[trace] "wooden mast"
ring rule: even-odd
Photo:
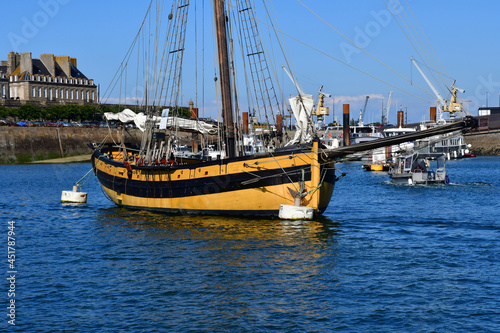
[[[226,156],[231,157],[235,157],[236,155],[233,116],[232,111],[232,106],[230,82],[229,61],[226,28],[226,17],[224,9],[224,0],[214,0],[214,11],[218,50],[219,66],[219,77],[221,90],[222,108],[222,112],[226,138]]]

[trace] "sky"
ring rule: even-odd
[[[326,99],[326,106],[330,106],[330,114],[325,121],[331,122],[334,116],[342,118],[342,104],[350,104],[351,118],[357,119],[366,97],[370,96],[364,118],[365,123],[381,121],[382,108],[387,103],[389,91],[393,91],[389,117],[389,122],[396,123],[396,111],[402,109],[407,111],[408,122],[418,122],[429,117],[429,108],[436,105],[436,97],[416,68],[409,60],[410,56],[418,59],[426,74],[445,99],[450,98],[444,86],[450,86],[455,79],[455,86],[466,91],[458,96],[472,115],[477,115],[478,106],[498,106],[500,102],[500,66],[498,66],[500,21],[498,17],[500,2],[493,0],[474,2],[459,0],[392,0],[397,9],[394,17],[390,14],[391,0],[274,0],[267,6],[276,15],[281,45],[273,38],[274,32],[267,23],[265,16],[259,16],[259,28],[264,40],[272,40],[265,52],[271,53],[279,86],[285,100],[296,93],[294,85],[281,68],[286,60],[276,55],[282,47],[287,50],[289,68],[304,92],[316,98],[320,87],[333,97]],[[0,36],[0,60],[6,60],[9,52],[31,52],[34,59],[45,53],[76,57],[79,69],[99,85],[102,97],[122,62],[143,21],[149,1],[87,0],[24,0],[20,1],[3,1],[3,32]],[[188,27],[182,84],[181,105],[193,100],[203,116],[217,118],[216,100],[218,95],[214,87],[215,68],[211,19],[211,0],[191,1],[189,16],[197,18],[197,23]],[[141,85],[134,77],[137,69],[131,66],[127,71],[127,84],[123,78],[108,97],[110,102],[132,95]],[[416,39],[407,38],[400,27],[404,25],[396,14],[409,17]],[[426,64],[436,64],[440,72],[427,70]],[[248,108],[245,98],[241,98],[242,112]],[[255,0],[257,9],[262,9],[261,0]],[[421,41],[425,48],[412,47]],[[170,0],[165,0],[165,8],[170,8]],[[148,27],[150,35],[154,33],[151,23]]]

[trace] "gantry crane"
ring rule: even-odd
[[[390,122],[388,120],[389,118],[389,112],[391,103],[391,99],[393,91],[390,91],[389,94],[388,101],[386,106],[385,113],[382,118],[382,125],[386,125]]]
[[[358,126],[362,126],[364,125],[363,120],[364,114],[366,110],[367,105],[369,97],[370,96],[366,96],[365,103],[363,109],[360,110],[360,113],[358,122]]]
[[[435,95],[438,101],[438,109],[439,119],[442,119],[442,112],[449,112],[451,117],[455,115],[453,114],[463,112],[463,108],[462,104],[458,101],[457,96],[457,92],[465,93],[465,90],[459,88],[454,86],[454,82],[452,85],[450,91],[452,95],[451,99],[449,103],[442,97],[418,65],[414,58],[413,57],[409,58],[418,70]]]

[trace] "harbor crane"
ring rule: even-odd
[[[385,113],[382,118],[382,125],[386,125],[390,122],[388,121],[389,117],[389,112],[391,103],[391,99],[393,91],[389,91],[389,95],[387,104],[386,106]]]
[[[324,86],[321,86],[318,91],[318,104],[316,108],[312,111],[312,115],[316,115],[317,117],[317,122],[316,126],[321,129],[325,127],[324,121],[324,117],[329,115],[329,107],[324,106],[324,98],[327,97],[331,97],[331,94],[326,93],[322,91],[323,87]]]
[[[459,88],[454,86],[455,80],[450,89],[451,95],[451,99],[449,103],[442,97],[424,73],[413,57],[410,57],[410,61],[413,63],[435,95],[438,101],[438,107],[439,119],[442,119],[442,112],[449,112],[451,117],[455,117],[455,113],[459,113],[464,111],[462,104],[458,102],[457,95],[458,92],[465,93],[465,90]]]
[[[360,113],[358,122],[358,126],[362,126],[364,125],[363,120],[364,114],[366,110],[367,105],[369,97],[370,96],[366,96],[365,103],[363,109],[360,110]]]

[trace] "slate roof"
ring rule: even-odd
[[[86,76],[74,66],[71,63],[71,76],[75,78],[79,78],[86,79]]]
[[[33,71],[32,75],[51,75],[50,73],[43,63],[40,59],[32,59],[32,63]]]
[[[32,61],[33,71],[32,75],[51,75],[47,68],[40,59],[33,58]],[[87,77],[77,68],[70,63],[71,77],[76,78],[87,79]],[[55,62],[55,77],[59,77],[66,78],[67,76],[65,72],[61,68],[57,62]],[[24,77],[25,73],[20,73],[20,64],[10,75],[19,75]],[[0,66],[0,72],[7,73],[7,66]]]

